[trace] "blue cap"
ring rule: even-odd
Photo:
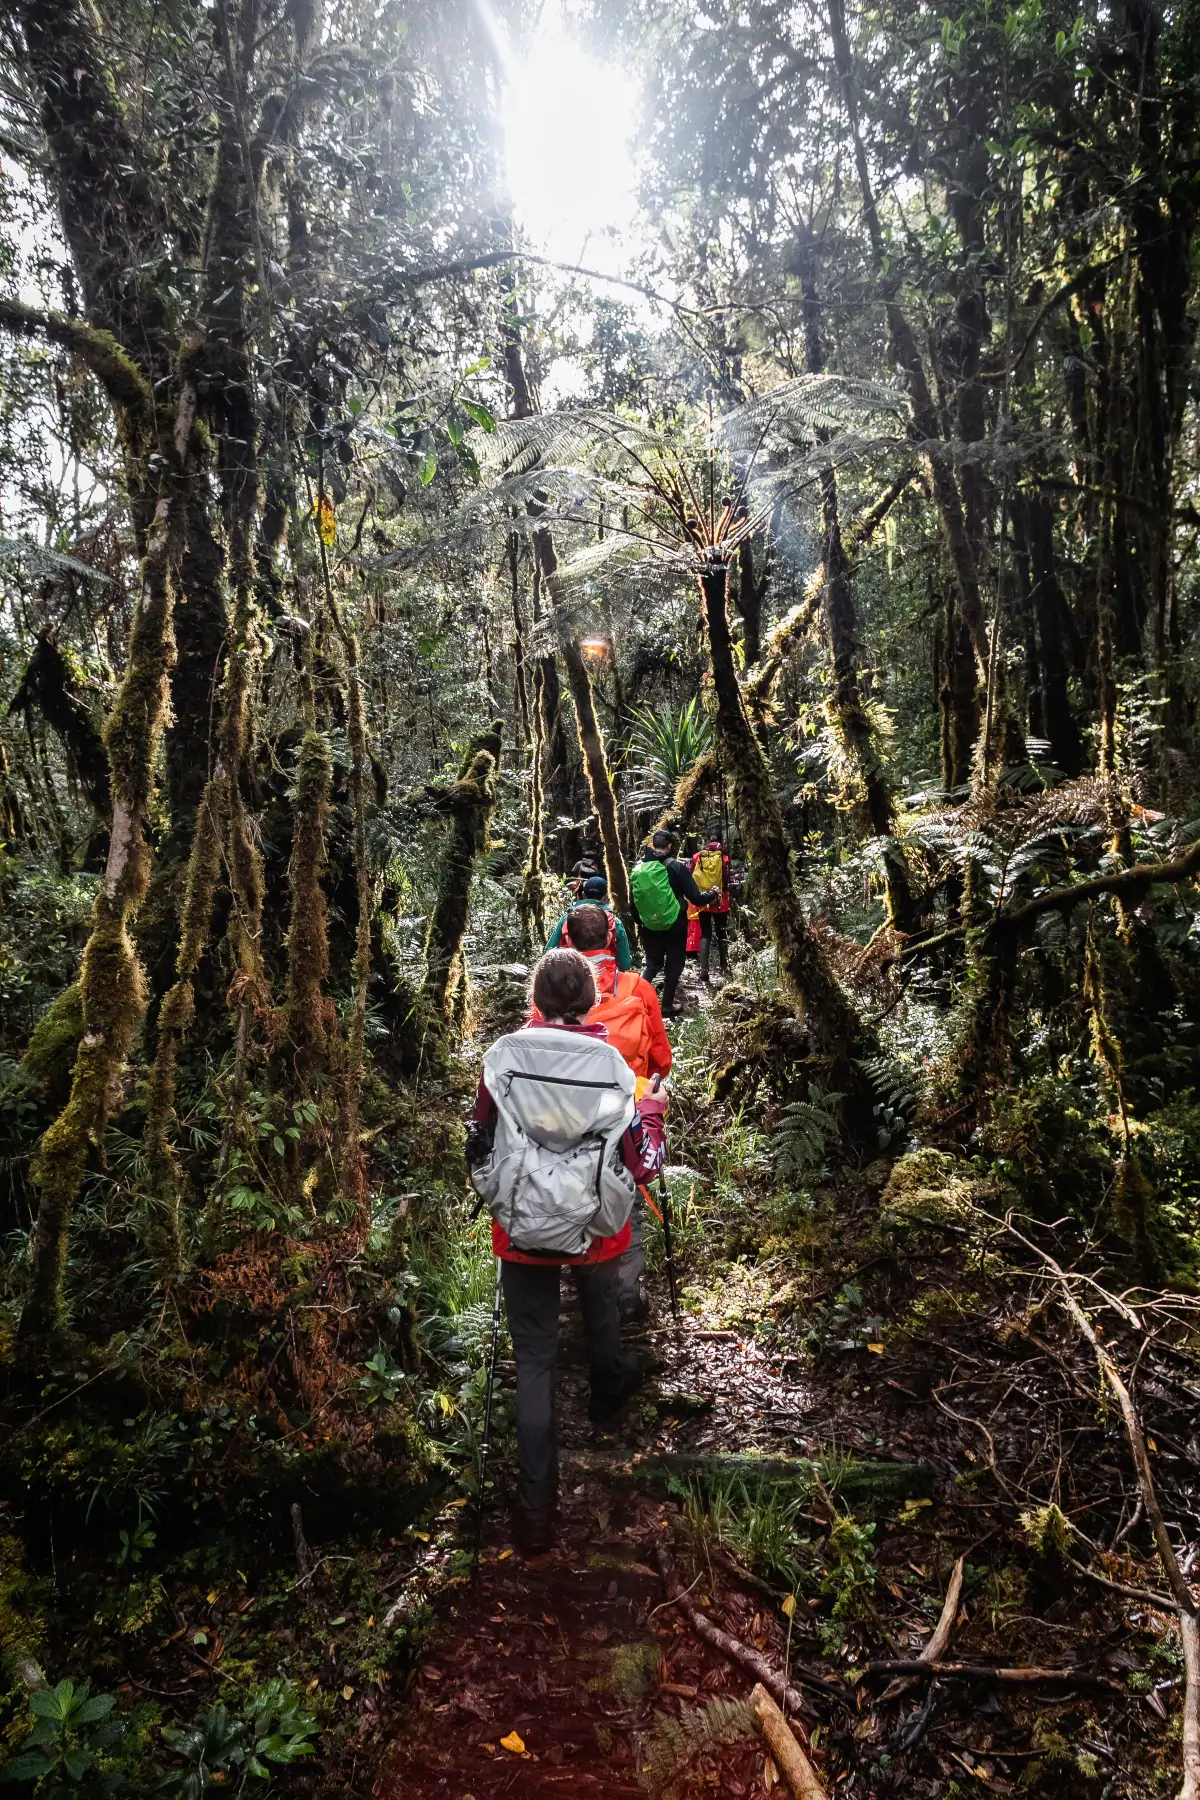
[[[607,900],[608,894],[607,883],[605,877],[598,875],[587,879],[582,886],[581,894],[584,899],[595,902]]]

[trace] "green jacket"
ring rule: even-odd
[[[623,972],[632,968],[632,956],[630,944],[624,925],[618,918],[616,924],[614,947],[617,970]],[[577,908],[573,905],[555,924],[547,940],[546,949],[560,947],[564,925],[569,914]],[[580,901],[578,905],[601,905],[602,903],[594,901]],[[612,909],[610,905],[603,904],[603,910],[610,913]]]

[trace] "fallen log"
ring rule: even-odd
[[[786,1681],[782,1673],[757,1651],[714,1624],[681,1587],[665,1544],[658,1542],[654,1548],[654,1558],[670,1602],[679,1606],[696,1634],[727,1659],[749,1672],[789,1713],[813,1717],[812,1705],[800,1690]]]
[[[884,1658],[872,1660],[862,1667],[862,1674],[895,1674],[921,1679],[948,1677],[974,1681],[986,1681],[1011,1685],[1035,1685],[1039,1683],[1066,1685],[1093,1685],[1117,1689],[1119,1685],[1109,1677],[1078,1668],[1058,1668],[1042,1666],[1007,1667],[961,1662],[924,1662],[919,1659]]]
[[[574,1451],[563,1458],[569,1465],[605,1475],[610,1479],[626,1479],[652,1486],[690,1475],[722,1481],[732,1476],[748,1482],[813,1489],[818,1479],[842,1500],[872,1502],[881,1507],[932,1497],[938,1475],[934,1465],[925,1461],[805,1458],[744,1454],[652,1451],[621,1459],[604,1453]]]
[[[751,1693],[750,1704],[756,1724],[795,1800],[826,1800],[826,1794],[813,1766],[778,1706],[762,1684],[757,1683]]]

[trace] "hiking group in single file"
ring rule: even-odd
[[[518,1548],[542,1555],[554,1546],[558,1475],[555,1391],[561,1271],[568,1268],[580,1302],[590,1385],[588,1416],[598,1426],[612,1421],[645,1378],[644,1366],[621,1345],[621,1325],[646,1318],[643,1236],[647,1186],[662,1170],[672,1049],[663,1020],[679,1017],[678,987],[689,952],[697,952],[702,982],[709,987],[714,940],[722,974],[727,974],[730,898],[738,882],[719,836],[684,862],[669,831],[658,830],[630,872],[630,889],[645,960],[637,973],[628,932],[611,907],[606,880],[593,859],[584,857],[571,872],[576,899],[555,925],[532,975],[526,1025],[499,1038],[486,1052],[465,1149],[472,1185],[492,1215],[492,1249],[499,1262],[481,1471],[480,1520],[489,1443],[499,1305],[502,1296],[516,1363],[518,1471],[512,1524]],[[662,977],[661,1005],[653,982]]]

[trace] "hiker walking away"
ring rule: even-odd
[[[637,1363],[621,1354],[617,1262],[631,1242],[629,1219],[637,1183],[651,1179],[662,1163],[665,1095],[656,1092],[635,1103],[635,1077],[616,1048],[605,1040],[604,1025],[585,1022],[598,997],[591,966],[577,950],[562,948],[545,953],[534,970],[530,996],[538,1017],[522,1030],[501,1036],[486,1053],[466,1150],[472,1184],[491,1209],[493,1250],[500,1259],[502,1288],[516,1362],[518,1479],[513,1521],[518,1546],[531,1555],[554,1545],[558,1471],[554,1389],[561,1268],[570,1267],[580,1301],[590,1374],[589,1420],[602,1425],[612,1419],[643,1379]]]
[[[595,854],[588,852],[572,865],[568,879],[572,894],[579,897],[588,881],[603,877],[601,866]]]
[[[699,950],[699,963],[701,978],[706,988],[711,986],[710,964],[712,943],[716,939],[721,975],[728,978],[728,923],[731,884],[730,859],[720,838],[713,836],[691,859],[692,872],[698,886],[708,890],[719,889],[718,900],[701,909],[699,915],[701,939]]]
[[[634,970],[621,971],[613,952],[612,915],[598,906],[579,905],[566,916],[565,940],[585,957],[592,969],[599,998],[587,1016],[587,1024],[604,1026],[608,1042],[619,1051],[636,1078],[635,1098],[640,1100],[654,1077],[666,1078],[672,1067],[672,1049],[664,1027],[656,990]],[[622,1323],[642,1322],[650,1312],[645,1288],[644,1197],[639,1190],[630,1215],[631,1244],[618,1261],[618,1303]]]
[[[627,971],[632,968],[633,958],[629,938],[623,923],[613,914],[605,876],[597,875],[584,882],[580,896],[555,924],[547,938],[546,949],[557,948],[564,942],[582,948],[571,936],[564,935],[568,921],[582,907],[602,908],[610,918],[617,971]]]
[[[670,831],[658,830],[630,873],[631,895],[642,933],[644,953],[643,976],[650,983],[663,973],[662,1010],[664,1017],[677,1017],[676,990],[685,963],[688,925],[687,904],[703,907],[720,898],[717,891],[706,892],[699,890],[688,865],[674,857],[676,842]]]

